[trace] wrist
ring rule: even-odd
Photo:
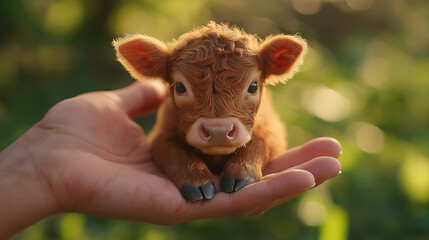
[[[0,153],[0,212],[3,212],[0,216],[0,239],[8,238],[32,224],[48,216],[58,212],[55,200],[50,190],[49,184],[45,177],[40,174],[40,160],[43,148],[38,130],[32,128]]]

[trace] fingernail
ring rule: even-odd
[[[342,173],[341,169],[335,176],[337,176],[341,174]]]
[[[316,182],[313,183],[313,184],[306,189],[305,190],[305,191],[313,188],[316,186]]]

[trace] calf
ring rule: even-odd
[[[291,78],[303,61],[307,46],[305,41],[297,36],[278,35],[269,37],[264,41],[235,27],[211,22],[207,25],[184,34],[176,40],[168,44],[164,44],[156,39],[142,35],[130,35],[113,42],[119,60],[135,79],[142,80],[159,77],[169,85],[171,98],[167,99],[159,110],[156,124],[150,136],[152,143],[152,152],[154,160],[179,189],[186,200],[191,201],[213,198],[216,192],[213,174],[220,174],[222,192],[234,192],[249,184],[262,179],[262,170],[268,161],[276,157],[286,149],[285,133],[283,125],[273,108],[268,90],[263,88],[265,84],[273,85]]]

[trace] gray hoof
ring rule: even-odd
[[[255,180],[251,177],[249,177],[245,179],[236,179],[226,176],[222,176],[221,181],[221,187],[222,191],[230,193],[231,192],[235,192],[246,186],[251,184],[255,182]]]
[[[189,184],[185,184],[181,187],[180,191],[183,197],[188,201],[198,201],[204,199],[209,199],[213,198],[216,193],[216,189],[215,185],[213,181],[210,181],[200,186],[194,186]]]

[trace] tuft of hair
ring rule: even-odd
[[[217,35],[218,37],[223,36],[232,41],[243,41],[250,50],[256,50],[261,42],[262,42],[260,38],[253,34],[246,33],[243,29],[238,27],[234,25],[230,25],[227,23],[217,23],[213,21],[209,21],[207,25],[203,26],[195,27],[192,31],[182,34],[179,38],[172,41],[169,45],[169,47],[180,48],[187,44],[186,43],[192,39],[195,39],[207,35]]]

